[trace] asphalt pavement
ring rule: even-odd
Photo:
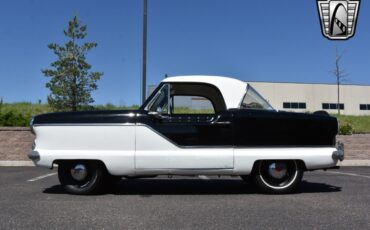
[[[105,194],[90,196],[80,196],[65,194],[59,185],[55,169],[51,170],[33,167],[0,167],[0,229],[200,229],[205,230],[212,229],[370,229],[370,167],[343,167],[338,170],[307,172],[297,193],[286,195],[270,195],[258,194],[254,188],[236,177],[174,177],[170,179],[166,177],[161,177],[150,179],[123,179]]]

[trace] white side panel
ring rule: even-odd
[[[337,149],[328,147],[322,148],[240,148],[233,149],[229,148],[181,148],[173,144],[150,128],[146,126],[122,125],[86,126],[40,126],[34,127],[37,136],[35,150],[41,155],[37,165],[51,167],[54,160],[71,159],[91,159],[100,160],[104,162],[109,172],[114,175],[133,175],[142,172],[175,173],[197,174],[207,172],[215,174],[232,174],[239,175],[251,173],[254,162],[258,160],[275,159],[286,159],[303,160],[308,170],[332,167],[336,165],[337,161],[332,159],[332,154]],[[137,133],[136,144],[137,149],[135,162],[135,132]]]
[[[93,125],[89,126],[80,125],[78,126],[40,126],[34,127],[36,134],[36,149],[40,154],[40,160],[36,165],[51,167],[53,161],[63,159],[93,159],[100,160],[104,162],[109,172],[114,175],[118,175],[133,174],[134,170],[135,136],[135,125]]]
[[[147,126],[138,125],[136,128],[136,169],[233,169],[233,148],[181,148],[173,144],[168,140]]]
[[[234,174],[249,174],[253,167],[254,162],[258,160],[277,159],[285,159],[302,160],[305,164],[308,170],[332,167],[337,164],[337,160],[333,160],[332,155],[335,150],[337,149],[329,147],[314,147],[310,148],[238,148],[234,149],[235,165]]]

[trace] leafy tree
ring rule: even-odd
[[[59,45],[54,43],[49,44],[48,48],[52,50],[57,57],[59,59],[51,64],[52,69],[46,69],[41,72],[47,77],[51,78],[46,87],[50,89],[51,93],[48,97],[48,102],[52,108],[58,111],[67,110],[76,111],[94,102],[91,93],[94,90],[98,89],[97,82],[101,77],[104,74],[100,72],[90,72],[91,65],[86,62],[86,55],[88,51],[97,46],[97,43],[89,42],[82,43],[82,41],[87,35],[87,25],[82,25],[75,15],[72,20],[69,21],[67,30],[64,30],[64,35],[68,38],[68,42],[63,45]]]

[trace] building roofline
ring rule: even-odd
[[[273,83],[284,84],[296,84],[313,85],[338,85],[335,83],[321,83],[315,82],[311,83],[303,82],[294,82],[276,81],[247,81],[245,80],[246,83],[270,83],[275,84]],[[339,85],[344,86],[363,86],[370,87],[370,84],[354,84],[342,83]]]

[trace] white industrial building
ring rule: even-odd
[[[264,98],[268,100],[275,109],[280,110],[299,112],[312,112],[320,110],[324,110],[330,113],[337,113],[337,84],[331,84],[301,83],[253,82],[247,81],[250,85],[258,91]],[[370,115],[370,85],[340,85],[340,102],[341,114],[350,115]],[[194,101],[183,102],[186,104],[192,105],[202,103],[198,98],[194,98]],[[148,87],[148,93],[151,93],[157,87],[152,85]]]
[[[330,113],[337,113],[337,84],[319,84],[297,83],[286,83],[264,82],[247,82],[253,87],[265,98],[266,98],[275,109],[282,110],[300,112],[312,112],[320,110],[324,110]],[[340,85],[340,102],[341,114],[350,115],[370,115],[370,86],[362,85],[349,85]]]

